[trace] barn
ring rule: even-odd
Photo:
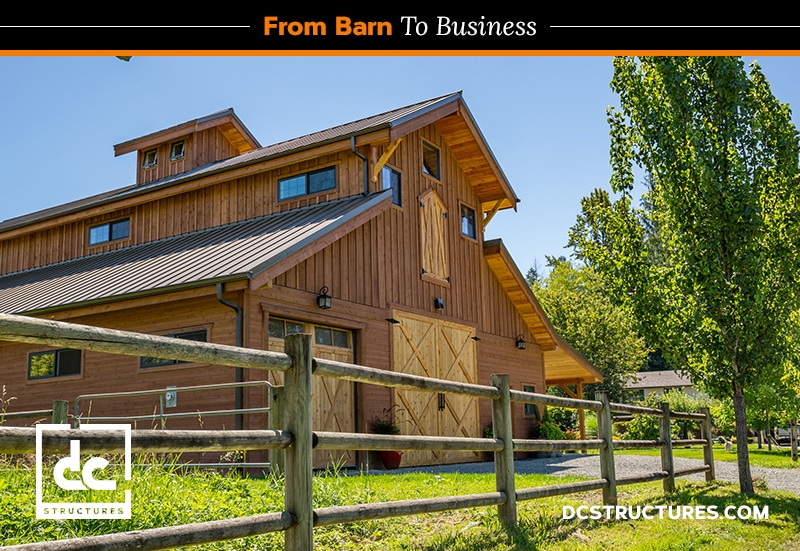
[[[314,336],[314,355],[405,373],[487,384],[492,373],[509,373],[513,388],[540,391],[554,384],[580,395],[583,384],[602,381],[600,373],[557,336],[501,240],[484,240],[484,229],[501,209],[516,211],[518,198],[487,144],[459,91],[268,146],[261,145],[231,108],[115,145],[115,155],[137,154],[137,172],[134,184],[0,223],[0,311],[145,333],[280,351],[286,335],[306,331]],[[0,342],[0,380],[17,411],[47,408],[55,398],[79,403],[79,417],[121,415],[147,417],[164,395],[121,397],[118,393],[207,385],[238,385],[201,392],[178,392],[173,411],[187,414],[168,422],[173,428],[267,428],[268,383],[281,384],[275,375],[217,366]],[[490,404],[464,398],[314,378],[314,427],[318,430],[364,432],[373,417],[391,411],[405,434],[479,436],[491,420]],[[406,465],[478,460],[472,452],[414,452],[403,457]],[[515,436],[526,437],[536,416],[532,408],[519,405],[514,417]],[[365,460],[353,451],[333,459],[317,453],[317,466],[331,460],[357,466]],[[117,395],[87,400],[91,394]]]

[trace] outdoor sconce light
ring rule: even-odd
[[[516,343],[516,348],[521,350],[525,350],[527,346],[527,344],[522,334],[521,334],[517,336]]]
[[[444,309],[444,303],[442,298],[436,297],[434,300],[434,305],[435,309],[439,312],[442,312]]]
[[[317,300],[318,307],[322,309],[330,309],[331,307],[332,298],[327,294],[329,290],[327,286],[323,286],[320,290],[318,295]]]

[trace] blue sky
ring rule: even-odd
[[[259,56],[237,57],[164,57],[136,56],[128,64],[110,56],[84,57],[0,57],[0,102],[3,107],[3,131],[0,135],[1,192],[0,221],[133,183],[135,172],[135,155],[114,156],[112,145],[232,106],[263,146],[450,92],[460,91],[507,177],[521,199],[517,212],[503,211],[487,226],[486,239],[502,237],[523,273],[536,261],[542,269],[546,255],[567,255],[567,233],[580,210],[580,199],[596,187],[609,187],[608,134],[605,110],[617,100],[608,85],[612,70],[610,56],[575,57],[546,55],[505,57],[381,57],[377,56],[309,57]],[[800,57],[758,57],[777,98],[794,106],[800,105]]]

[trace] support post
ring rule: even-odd
[[[496,387],[500,392],[500,398],[492,401],[492,424],[494,437],[503,440],[503,450],[494,453],[496,480],[496,490],[506,494],[506,502],[498,506],[498,516],[501,522],[508,526],[516,526],[517,522],[515,481],[514,476],[514,458],[512,424],[512,405],[510,397],[510,380],[508,374],[492,374],[491,379],[491,385]]]
[[[607,392],[602,390],[595,393],[595,400],[600,401],[603,406],[601,410],[597,412],[597,424],[598,438],[604,440],[606,446],[600,449],[600,465],[601,477],[607,481],[607,486],[603,488],[603,504],[616,506],[617,502],[617,494],[613,444],[613,427],[611,417],[611,410]]]
[[[68,424],[68,409],[69,405],[68,401],[62,400],[54,400],[53,404],[51,422],[54,424]]]
[[[579,429],[579,439],[584,440],[586,439],[586,434],[585,411],[582,407],[578,409]],[[577,390],[577,399],[583,399],[583,386],[582,382],[578,382],[576,390]],[[581,454],[586,454],[588,450],[581,450]]]
[[[662,470],[667,472],[668,476],[663,481],[663,487],[665,492],[673,492],[675,488],[675,477],[670,426],[670,410],[669,403],[660,401],[659,406],[663,413],[663,417],[659,418],[659,431],[660,439],[666,444],[661,449],[661,458]]]
[[[283,386],[273,386],[271,390],[269,419],[270,421],[269,428],[272,430],[283,430],[285,425],[285,390]],[[285,473],[285,449],[272,449],[270,452],[270,472],[273,474]]]
[[[711,468],[705,473],[705,478],[707,482],[715,481],[715,466],[712,447],[713,441],[711,430],[711,421],[710,412],[708,407],[703,407],[699,410],[705,417],[701,424],[701,438],[706,440],[707,443],[703,446],[704,463]]]
[[[284,428],[293,435],[293,444],[286,449],[285,478],[285,510],[294,517],[295,523],[285,531],[285,551],[312,551],[313,544],[312,469],[312,428],[311,424],[312,412],[312,336],[308,334],[288,335],[285,340],[285,352],[293,359],[292,366],[285,374],[284,386],[286,394]]]
[[[792,419],[790,423],[790,432],[791,452],[791,456],[793,461],[798,461],[798,439],[800,436],[800,428],[798,425],[798,419]]]

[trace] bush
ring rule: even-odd
[[[693,413],[699,413],[701,407],[709,406],[709,399],[702,396],[691,396],[682,391],[668,391],[661,395],[652,394],[637,404],[651,408],[658,408],[659,402],[664,401],[669,402],[670,410]],[[627,422],[624,438],[630,440],[652,440],[659,439],[658,418],[650,416],[636,414],[631,421]],[[699,431],[698,421],[673,419],[671,423],[672,438],[689,438]]]
[[[544,421],[539,427],[539,433],[541,438],[548,440],[561,440],[565,439],[564,433],[554,422],[550,421]]]

